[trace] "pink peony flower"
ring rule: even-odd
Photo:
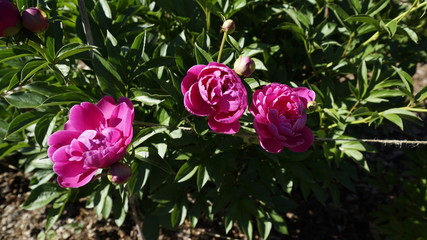
[[[256,91],[253,96],[253,100],[250,111],[254,117],[254,127],[258,135],[261,146],[268,152],[279,153],[286,147],[295,152],[301,152],[305,151],[313,144],[314,138],[312,131],[305,125],[307,117],[305,111],[308,102],[315,100],[315,93],[307,88],[299,87],[293,89],[287,85],[276,83],[272,83]]]
[[[212,62],[207,65],[195,65],[189,69],[181,84],[181,90],[184,96],[184,104],[186,109],[191,113],[198,116],[209,116],[208,121],[209,127],[214,131],[220,133],[233,134],[239,131],[240,127],[239,119],[247,108],[247,93],[245,88],[239,77],[232,69],[221,63]]]
[[[18,33],[20,30],[21,25],[20,24],[20,14],[18,8],[9,0],[0,0],[0,37],[7,37],[12,36]]]
[[[133,131],[132,125],[134,118],[134,109],[130,100],[124,97],[120,98],[117,105],[113,97],[107,96],[99,101],[96,105],[88,102],[84,102],[71,108],[69,115],[69,119],[66,123],[63,130],[56,132],[49,137],[48,142],[49,147],[48,152],[48,156],[54,162],[53,170],[58,176],[57,181],[61,187],[70,187],[74,188],[82,186],[88,183],[100,168],[107,168],[120,160],[125,156],[126,150],[132,139]]]

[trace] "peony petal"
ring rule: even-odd
[[[237,133],[240,129],[240,122],[238,121],[233,122],[229,123],[220,123],[216,121],[215,121],[213,117],[210,117],[208,120],[208,124],[210,128],[214,131],[218,133],[231,134]]]
[[[89,170],[87,170],[80,175],[73,177],[68,177],[58,176],[57,181],[60,186],[64,188],[68,187],[73,188],[77,188],[82,186],[85,185],[90,182],[90,181],[93,177],[97,171],[97,169]]]
[[[254,119],[254,121],[253,125],[256,132],[260,138],[270,138],[273,136],[269,129],[268,130],[268,125],[269,123],[266,118],[261,115],[256,115]]]
[[[134,119],[134,109],[132,104],[130,108],[128,104],[129,103],[123,102],[116,106],[116,107],[113,112],[110,119],[108,119],[108,126],[111,127],[115,128],[122,131],[124,137],[132,136],[133,132],[133,128],[132,126]]]
[[[304,87],[296,87],[298,88],[294,88],[293,91],[296,92],[303,103],[304,108],[307,108],[307,103],[315,100],[315,92],[311,90]]]
[[[102,112],[104,114],[104,118],[107,119],[109,119],[110,118],[113,111],[116,106],[116,103],[112,96],[106,96],[102,98],[96,105]]]
[[[211,114],[213,112],[212,107],[205,102],[200,95],[199,89],[197,84],[195,84],[190,87],[189,91],[185,94],[184,99],[184,104],[187,111],[194,115],[201,116],[207,116]]]
[[[183,79],[181,83],[181,90],[183,95],[185,95],[190,88],[194,83],[198,82],[198,76],[202,69],[206,67],[206,65],[197,65],[193,66],[188,70],[186,75]]]
[[[53,154],[52,159],[54,163],[53,169],[55,173],[56,173],[60,176],[70,177],[74,177],[86,171],[88,169],[84,169],[82,161],[69,161],[70,155],[65,151],[68,146],[64,146],[60,148]]]
[[[65,145],[69,145],[73,139],[79,138],[78,137],[80,133],[75,131],[63,130],[53,133],[48,139],[48,145],[50,146],[48,150],[48,155],[52,160],[52,156],[55,151],[59,148]]]
[[[282,151],[284,146],[283,145],[281,142],[274,138],[265,138],[259,137],[260,144],[262,148],[271,153],[278,153]]]
[[[297,146],[291,148],[290,146],[289,148],[290,150],[296,152],[303,152],[309,149],[313,143],[314,141],[314,136],[310,128],[306,127],[299,132],[301,135],[301,139],[299,139],[303,141],[303,143]]]
[[[71,108],[69,115],[69,120],[66,126],[68,130],[84,131],[90,129],[96,129],[100,127],[100,125],[105,123],[105,119],[103,114],[99,108],[95,104],[84,102],[79,105],[76,105]]]

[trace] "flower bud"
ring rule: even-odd
[[[118,162],[117,162],[112,165],[111,166],[108,173],[108,178],[110,181],[111,182],[115,184],[122,184],[127,182],[130,178],[132,174],[132,170],[131,169],[128,165]]]
[[[307,104],[307,108],[309,111],[313,111],[317,109],[317,102],[315,101],[309,101]]]
[[[223,23],[223,24],[221,28],[222,31],[228,34],[232,34],[235,30],[235,22],[233,20],[229,19],[227,20]]]
[[[16,34],[20,31],[21,26],[20,21],[20,14],[18,9],[11,1],[7,0],[0,0],[0,37],[7,37],[12,36]]]
[[[22,13],[22,22],[24,27],[34,33],[39,33],[44,31],[48,28],[49,24],[49,21],[47,16],[45,12],[39,9],[39,8],[32,7],[27,9]]]
[[[246,77],[250,76],[255,70],[255,62],[250,58],[246,56],[241,56],[235,61],[234,66],[234,70],[237,74],[241,76]]]

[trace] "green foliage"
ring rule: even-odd
[[[15,2],[21,10],[38,3],[49,13],[51,24],[47,33],[18,35],[13,39],[0,39],[0,161],[13,154],[19,156],[22,167],[33,174],[31,193],[24,205],[29,211],[49,204],[46,228],[50,228],[62,213],[66,204],[87,197],[87,207],[106,218],[112,216],[119,227],[124,221],[130,206],[135,206],[144,223],[143,231],[147,239],[157,239],[159,227],[176,228],[188,219],[194,227],[200,218],[223,218],[226,234],[236,224],[251,239],[256,235],[265,240],[272,231],[288,235],[286,214],[299,206],[292,195],[297,192],[308,198],[312,196],[324,205],[329,201],[339,205],[341,189],[356,191],[354,182],[359,179],[358,170],[364,169],[375,177],[382,177],[377,167],[369,166],[365,154],[378,152],[373,146],[353,140],[366,137],[377,138],[375,131],[396,125],[403,136],[409,123],[423,124],[418,113],[427,111],[423,108],[427,93],[427,87],[415,92],[412,76],[417,62],[426,62],[426,19],[422,17],[427,5],[425,0],[402,4],[398,1],[382,0],[299,1],[255,0],[171,0],[85,1],[88,15],[91,35],[83,27],[79,1],[20,1]],[[184,108],[180,85],[188,69],[195,64],[207,64],[217,58],[221,41],[220,28],[225,18],[233,18],[237,27],[236,33],[227,37],[222,59],[229,67],[241,54],[255,59],[257,72],[244,82],[249,92],[273,81],[295,86],[305,86],[316,92],[317,109],[308,113],[308,124],[318,139],[309,151],[300,154],[285,150],[279,154],[266,153],[257,143],[252,126],[252,118],[248,112],[242,118],[243,130],[234,136],[216,134],[210,131],[204,118],[189,115]],[[48,135],[63,128],[70,107],[83,101],[96,102],[104,95],[130,97],[135,107],[134,137],[124,161],[131,166],[133,175],[127,185],[113,185],[101,176],[80,189],[62,189],[56,185],[46,152]],[[402,194],[372,213],[380,232],[389,239],[408,239],[425,238],[425,193],[426,174],[422,154],[405,163],[405,176],[393,176],[383,181],[404,183]],[[345,139],[349,141],[320,141],[326,139]],[[417,180],[405,181],[405,177]]]

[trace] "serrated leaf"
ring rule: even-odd
[[[31,191],[30,195],[26,200],[23,205],[23,208],[27,210],[32,210],[45,206],[63,193],[65,190],[61,188],[56,184],[51,183],[47,183],[39,186]]]

